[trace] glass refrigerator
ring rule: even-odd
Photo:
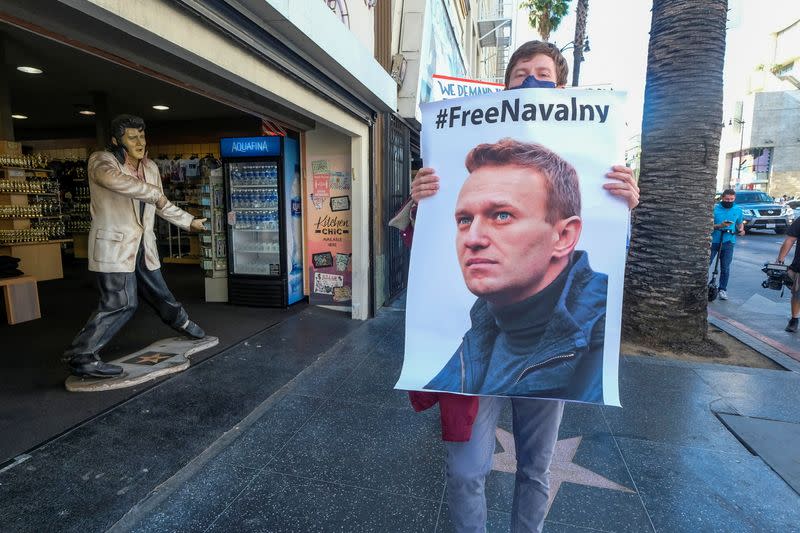
[[[228,301],[232,304],[266,307],[286,307],[303,299],[302,220],[300,189],[299,145],[296,139],[279,136],[266,136],[247,138],[221,138],[221,153],[223,162],[228,230]]]

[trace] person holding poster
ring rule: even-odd
[[[617,370],[603,355],[604,329],[607,351],[618,351],[621,298],[606,300],[606,290],[621,294],[627,220],[613,200],[594,193],[603,189],[632,208],[637,205],[639,192],[631,169],[614,165],[601,186],[597,163],[588,163],[581,152],[588,149],[600,154],[618,153],[613,126],[604,129],[611,105],[602,106],[603,98],[618,102],[621,94],[587,95],[588,91],[575,92],[571,103],[556,103],[555,90],[534,103],[529,95],[522,97],[485,95],[468,101],[428,104],[423,114],[423,151],[427,160],[443,170],[448,181],[441,181],[432,167],[419,170],[412,184],[413,201],[431,201],[431,210],[419,209],[415,240],[435,235],[437,242],[414,242],[411,267],[413,276],[416,256],[425,263],[417,283],[410,278],[406,321],[421,324],[419,331],[406,330],[406,359],[397,387],[412,390],[450,391],[480,396],[441,396],[442,420],[471,425],[471,436],[464,442],[446,442],[447,496],[451,519],[457,532],[485,531],[487,513],[483,482],[492,467],[497,421],[510,395],[517,464],[511,521],[512,532],[541,531],[548,507],[549,469],[566,400],[614,403],[619,400],[605,398],[602,377]],[[514,51],[506,70],[505,89],[565,87],[569,67],[556,46],[533,40]],[[463,281],[467,290],[453,289],[453,299],[430,290],[457,278]],[[463,148],[460,162],[468,171],[463,183],[456,183],[456,157],[446,158],[442,151],[457,152]],[[568,135],[562,135],[555,150],[547,137],[570,120],[577,122]],[[588,245],[608,234],[614,237],[603,253],[587,254]],[[515,356],[520,338],[535,346],[524,348],[533,359],[520,362]],[[481,127],[485,140],[467,145],[472,127]],[[616,344],[608,341],[608,327],[616,321]],[[582,216],[578,180],[585,193],[586,213]],[[442,331],[449,330],[464,337],[442,339]],[[436,317],[426,329],[425,312]],[[455,243],[452,257],[447,244],[453,226],[451,243]],[[416,401],[412,391],[412,403],[427,406],[433,402]],[[613,264],[604,255],[622,256]],[[535,127],[535,143],[526,136]],[[443,130],[461,127],[450,136]],[[587,225],[587,214],[597,223]],[[594,261],[605,267],[594,271]],[[470,411],[477,399],[477,414]],[[614,320],[605,320],[613,309]]]

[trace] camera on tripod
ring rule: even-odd
[[[788,274],[788,267],[781,263],[765,263],[762,271],[767,275],[767,279],[762,282],[762,287],[765,288],[775,290],[781,290],[785,287],[792,287],[793,282],[792,281]]]

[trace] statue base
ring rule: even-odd
[[[220,342],[217,337],[208,336],[202,339],[190,339],[183,337],[174,337],[160,340],[138,351],[109,362],[123,368],[123,373],[113,378],[83,378],[75,376],[68,377],[65,383],[66,390],[73,392],[91,392],[111,390],[130,387],[170,374],[180,372],[186,369],[190,366],[189,356],[200,351],[216,346]]]

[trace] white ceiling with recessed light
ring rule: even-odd
[[[0,24],[0,36],[5,42],[5,53],[0,79],[8,80],[10,91],[12,113],[28,116],[26,121],[15,120],[15,135],[23,141],[25,132],[38,129],[59,129],[94,128],[94,115],[80,114],[81,110],[92,111],[93,92],[105,92],[108,96],[111,113],[129,113],[141,116],[146,120],[161,121],[246,117],[242,112],[164,82],[58,43],[5,24]],[[17,69],[21,66],[33,67],[43,71],[39,74],[28,74]],[[153,106],[168,106],[168,110],[156,110]]]
[[[19,66],[18,65],[17,70],[24,73],[34,75],[42,74],[44,72],[40,69],[35,67],[29,66]]]

